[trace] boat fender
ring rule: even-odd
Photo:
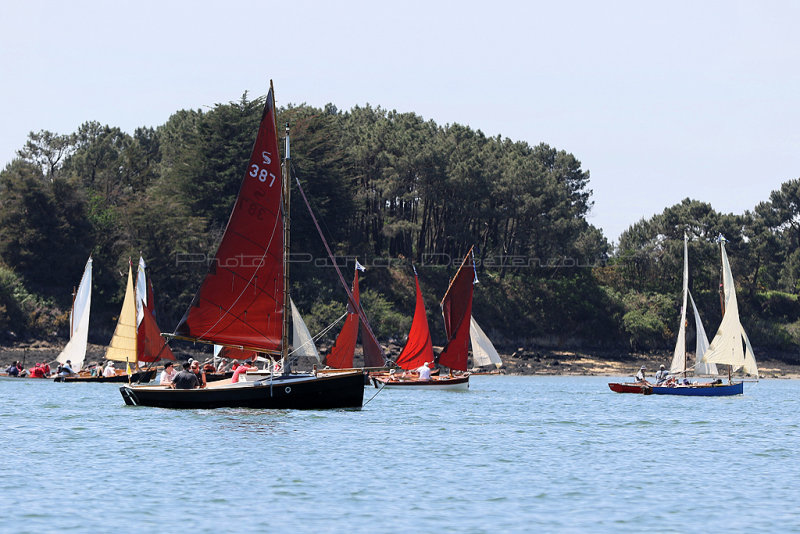
[[[287,386],[286,388],[285,386],[285,392],[286,394],[290,394],[291,392],[291,387]]]
[[[653,392],[653,390],[652,386],[643,386],[642,389],[642,393],[645,395],[651,395]]]

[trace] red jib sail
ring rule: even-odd
[[[225,345],[234,345],[266,352],[280,350],[281,346],[284,308],[283,221],[281,210],[282,185],[273,91],[270,89],[249,163],[234,207],[218,249],[207,274],[195,298],[176,329],[177,336]]]
[[[455,370],[467,371],[467,367],[470,338],[470,323],[473,292],[474,270],[474,259],[471,267],[468,263],[472,256],[472,249],[466,256],[451,283],[441,303],[442,310],[448,342],[439,357],[439,364]]]
[[[163,337],[154,317],[154,305],[152,285],[148,277],[147,282],[148,295],[147,304],[142,307],[142,319],[137,329],[137,348],[138,360],[142,362],[154,362],[160,360],[175,360],[175,357],[167,344],[167,340]]]
[[[416,294],[416,300],[415,311],[407,342],[401,353],[396,360],[396,364],[403,369],[408,370],[416,369],[426,363],[432,363],[434,360],[431,337],[423,299],[418,279],[415,272]]]
[[[359,318],[358,311],[351,302],[348,302],[348,315],[340,333],[336,340],[335,344],[326,358],[326,365],[338,369],[353,368],[353,360],[359,328]],[[356,268],[352,289],[352,293],[356,306],[360,305],[358,273]]]

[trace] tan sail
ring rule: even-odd
[[[137,363],[137,358],[136,349],[137,345],[136,324],[136,306],[131,266],[129,264],[129,271],[125,295],[122,307],[115,331],[110,343],[107,348],[105,357],[109,360],[120,361],[125,361],[131,363]]]

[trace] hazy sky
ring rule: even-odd
[[[630,225],[688,197],[711,203],[717,211],[739,213],[751,209],[785,181],[800,177],[800,4],[796,1],[502,1],[242,1],[84,1],[0,0],[0,169],[10,162],[32,131],[74,132],[84,121],[95,120],[132,133],[137,126],[161,126],[176,109],[203,108],[239,99],[245,90],[253,96],[264,94],[273,78],[279,105],[305,103],[320,107],[330,102],[342,110],[365,104],[419,114],[440,124],[457,123],[534,145],[543,142],[574,154],[591,174],[594,206],[588,219],[613,242]]]

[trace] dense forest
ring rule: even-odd
[[[329,104],[323,110],[305,105],[279,109],[279,123],[289,123],[292,134],[292,173],[301,181],[325,235],[348,274],[357,259],[368,268],[362,276],[362,302],[381,342],[402,341],[414,313],[413,264],[419,273],[435,344],[445,340],[438,303],[464,254],[474,245],[479,283],[475,289],[474,315],[501,350],[519,347],[608,348],[624,350],[661,350],[673,347],[679,318],[684,234],[689,236],[690,287],[711,336],[719,323],[719,250],[714,238],[724,234],[739,294],[741,317],[756,350],[795,351],[800,345],[800,179],[791,179],[745,214],[721,214],[706,203],[688,198],[648,220],[633,223],[615,247],[585,219],[592,208],[589,174],[574,155],[553,147],[494,137],[458,124],[438,125],[413,113],[398,113],[368,106],[342,111]],[[73,133],[32,132],[16,158],[0,172],[0,344],[33,339],[65,340],[72,292],[90,255],[95,259],[90,342],[107,344],[120,308],[129,259],[144,257],[155,289],[158,319],[164,331],[171,331],[193,297],[224,228],[245,171],[263,104],[244,95],[240,100],[205,110],[180,110],[158,128],[139,128],[131,135],[114,127],[88,121]],[[300,195],[292,195],[292,290],[294,299],[313,332],[327,326],[344,312],[346,299]]]

